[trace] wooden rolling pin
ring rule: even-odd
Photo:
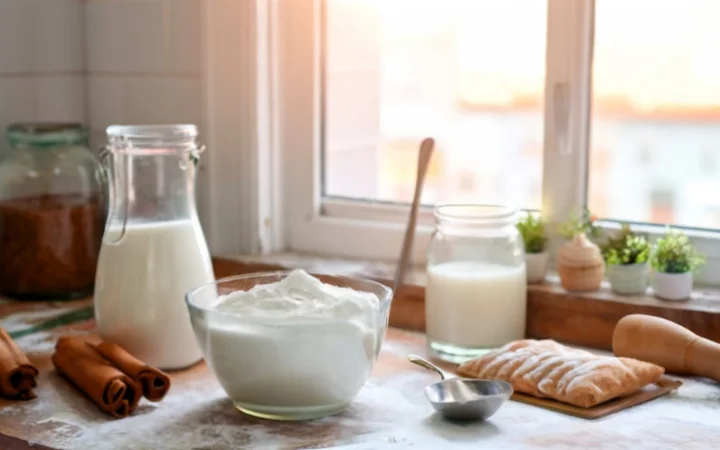
[[[613,337],[613,350],[616,356],[629,357],[659,365],[665,368],[667,372],[712,378],[720,383],[720,344],[699,336],[678,324],[662,318],[647,315],[635,314],[622,318],[615,327]]]

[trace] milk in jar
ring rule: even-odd
[[[445,205],[436,208],[436,230],[431,243],[428,259],[426,297],[426,330],[430,354],[438,358],[453,362],[461,362],[525,336],[526,314],[526,271],[523,254],[522,240],[515,227],[515,212],[507,208],[466,205]]]
[[[117,229],[107,230],[108,237],[101,247],[95,289],[97,324],[103,338],[120,344],[135,357],[149,364],[168,369],[185,367],[199,360],[201,354],[193,332],[184,298],[187,291],[215,280],[211,260],[200,226],[189,219],[154,223],[131,223],[126,226],[124,238],[115,243],[110,240],[121,232]]]
[[[215,280],[210,255],[196,210],[194,192],[195,169],[201,150],[196,143],[197,130],[194,125],[144,125],[140,126],[112,126],[107,129],[109,144],[103,156],[110,173],[110,200],[107,223],[99,255],[94,294],[95,316],[99,333],[102,339],[119,345],[144,363],[164,369],[178,369],[190,366],[201,359],[201,353],[193,331],[184,297],[188,291]]]

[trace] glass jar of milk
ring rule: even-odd
[[[526,278],[522,239],[516,228],[516,212],[510,208],[473,205],[442,205],[435,209],[436,228],[429,247],[426,294],[426,328],[429,350],[433,356],[451,362],[462,362],[514,340],[523,338],[525,334],[526,310]]]
[[[107,129],[109,143],[104,154],[110,174],[110,208],[99,256],[94,295],[95,315],[99,332],[102,338],[122,346],[131,354],[150,365],[165,369],[177,369],[189,366],[202,358],[185,303],[185,294],[192,289],[214,281],[211,259],[195,206],[194,186],[196,166],[201,150],[196,143],[197,130],[194,125],[156,125],[152,126],[112,126]]]

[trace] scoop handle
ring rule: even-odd
[[[413,363],[428,370],[436,372],[441,378],[441,380],[445,380],[445,375],[441,369],[435,365],[425,359],[421,357],[416,355],[410,354],[408,356],[408,360]]]
[[[633,314],[622,318],[615,327],[612,344],[615,356],[629,357],[659,365],[665,368],[668,372],[713,378],[720,383],[720,344],[699,336],[683,326],[662,318],[647,315]]]

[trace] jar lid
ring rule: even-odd
[[[128,138],[151,138],[160,139],[188,137],[196,137],[198,133],[196,125],[190,124],[162,124],[160,125],[112,125],[106,128],[107,136],[122,136]]]
[[[163,125],[111,125],[106,130],[107,135],[111,144],[120,141],[125,140],[134,146],[142,148],[158,148],[177,147],[181,148],[190,147],[196,147],[195,139],[198,135],[198,131],[196,126],[192,124],[165,124]]]
[[[514,227],[517,218],[516,209],[508,206],[498,206],[474,204],[443,204],[435,206],[434,214],[436,226],[457,231],[463,230],[465,231],[480,230],[500,229],[510,226]]]
[[[434,214],[437,220],[444,220],[471,223],[486,223],[505,222],[514,223],[516,216],[516,209],[508,206],[485,205],[475,204],[441,204],[436,206]]]
[[[88,146],[88,142],[89,132],[87,127],[81,123],[45,122],[39,122],[37,123],[13,123],[8,126],[6,132],[8,142],[14,148],[44,148],[73,145],[81,145]]]

